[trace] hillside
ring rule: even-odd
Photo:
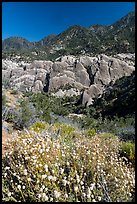
[[[50,35],[37,42],[33,43],[19,37],[13,37],[6,39],[2,41],[2,47],[5,54],[10,52],[15,53],[22,53],[22,51],[30,56],[30,58],[33,58],[33,52],[36,51],[37,59],[55,60],[58,57],[64,55],[69,55],[69,54],[73,55],[88,54],[93,55],[102,53],[109,54],[115,54],[123,52],[124,53],[134,53],[135,51],[135,12],[131,12],[113,24],[108,26],[98,25],[93,25],[88,28],[77,25],[73,25],[63,32],[57,35]]]

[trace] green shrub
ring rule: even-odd
[[[13,90],[12,89],[11,94],[16,95],[18,94],[18,90]]]
[[[93,128],[91,129],[85,130],[85,132],[84,132],[86,136],[90,137],[95,136],[96,132],[97,131]]]
[[[6,101],[6,96],[4,95],[2,95],[2,105],[3,107],[6,106],[7,100]]]
[[[17,115],[15,124],[16,128],[20,127],[19,128],[29,127],[31,119],[32,121],[33,119],[33,114],[31,110],[30,111],[29,102],[27,99],[25,99],[21,101],[20,104],[20,111],[19,115]]]
[[[120,154],[122,157],[126,157],[130,162],[135,163],[135,143],[129,142],[122,142],[121,145],[120,150]]]
[[[36,132],[40,132],[44,130],[46,127],[47,129],[47,124],[39,121],[35,123],[31,126],[31,129],[35,131]]]

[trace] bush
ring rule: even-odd
[[[135,173],[134,168],[124,163],[122,159],[118,157],[119,146],[120,144],[118,138],[107,137],[104,139],[101,134],[86,138],[82,132],[77,132],[72,128],[62,124],[57,124],[50,126],[47,124],[45,130],[39,132],[32,130],[24,131],[14,134],[14,138],[10,143],[10,152],[5,155],[2,164],[2,201],[31,202],[79,202],[121,202],[132,201],[132,192],[134,192],[135,182]],[[58,138],[52,140],[52,136],[59,128],[62,129]],[[37,123],[36,127],[44,128],[44,124]],[[66,137],[71,138],[67,143],[62,139]],[[73,134],[79,134],[79,136],[74,138],[70,136]]]
[[[97,131],[93,128],[91,129],[89,129],[84,132],[86,136],[90,137],[95,136],[96,132]]]
[[[29,101],[26,99],[27,100],[22,100],[20,103],[20,109],[19,116],[18,114],[15,120],[15,128],[19,128],[30,127],[28,126],[32,125],[34,119],[33,114],[33,113],[30,109],[29,105]]]
[[[131,161],[134,165],[135,161],[135,143],[129,142],[122,142],[121,144],[120,151],[120,155],[127,158],[130,163]]]
[[[6,101],[6,96],[4,95],[2,95],[2,107],[6,106],[7,100]]]

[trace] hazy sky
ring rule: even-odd
[[[118,20],[122,17],[128,14],[128,12],[135,11],[135,2],[2,2],[2,38],[4,39],[13,36],[18,36],[23,37],[31,41],[36,41],[40,40],[46,36],[50,34],[58,34],[60,33],[69,27],[73,25],[80,25],[86,27],[90,26],[94,24],[110,25]]]

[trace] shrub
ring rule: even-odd
[[[127,158],[128,160],[129,161],[133,163],[134,165],[135,161],[135,143],[129,142],[122,142],[121,144],[120,151],[120,155]]]
[[[121,202],[132,201],[132,192],[134,192],[135,182],[135,173],[134,168],[124,163],[122,159],[118,157],[119,147],[120,143],[118,138],[108,137],[104,139],[101,134],[96,135],[93,137],[85,137],[83,133],[79,132],[79,137],[75,138],[71,138],[71,134],[77,132],[66,125],[60,124],[51,125],[51,130],[49,125],[42,131],[38,132],[33,130],[23,131],[18,133],[14,133],[14,138],[10,143],[11,151],[4,156],[2,163],[2,201],[31,202],[78,202]],[[62,128],[62,134],[60,131],[60,137],[52,140],[52,134],[58,130],[58,128]],[[70,137],[69,143],[63,141],[63,137]],[[45,127],[37,123],[37,126]]]
[[[36,132],[42,132],[47,126],[47,124],[43,122],[37,121],[39,122],[34,123],[31,127],[31,129],[35,131]]]
[[[29,101],[26,99],[25,99],[21,101],[20,104],[20,110],[19,114],[16,118],[15,120],[15,124],[16,128],[20,128],[29,127],[31,123],[32,124],[33,123],[33,119],[32,115],[33,117],[33,112],[30,110],[29,105]]]
[[[89,129],[84,132],[86,136],[90,137],[95,136],[96,132],[97,131],[93,128],[91,129]]]
[[[12,89],[11,94],[16,95],[18,94],[18,90],[13,90]]]
[[[7,89],[10,87],[10,80],[6,79],[2,82],[2,84],[6,90]]]
[[[2,107],[6,106],[7,100],[6,101],[6,96],[4,95],[2,95]]]

